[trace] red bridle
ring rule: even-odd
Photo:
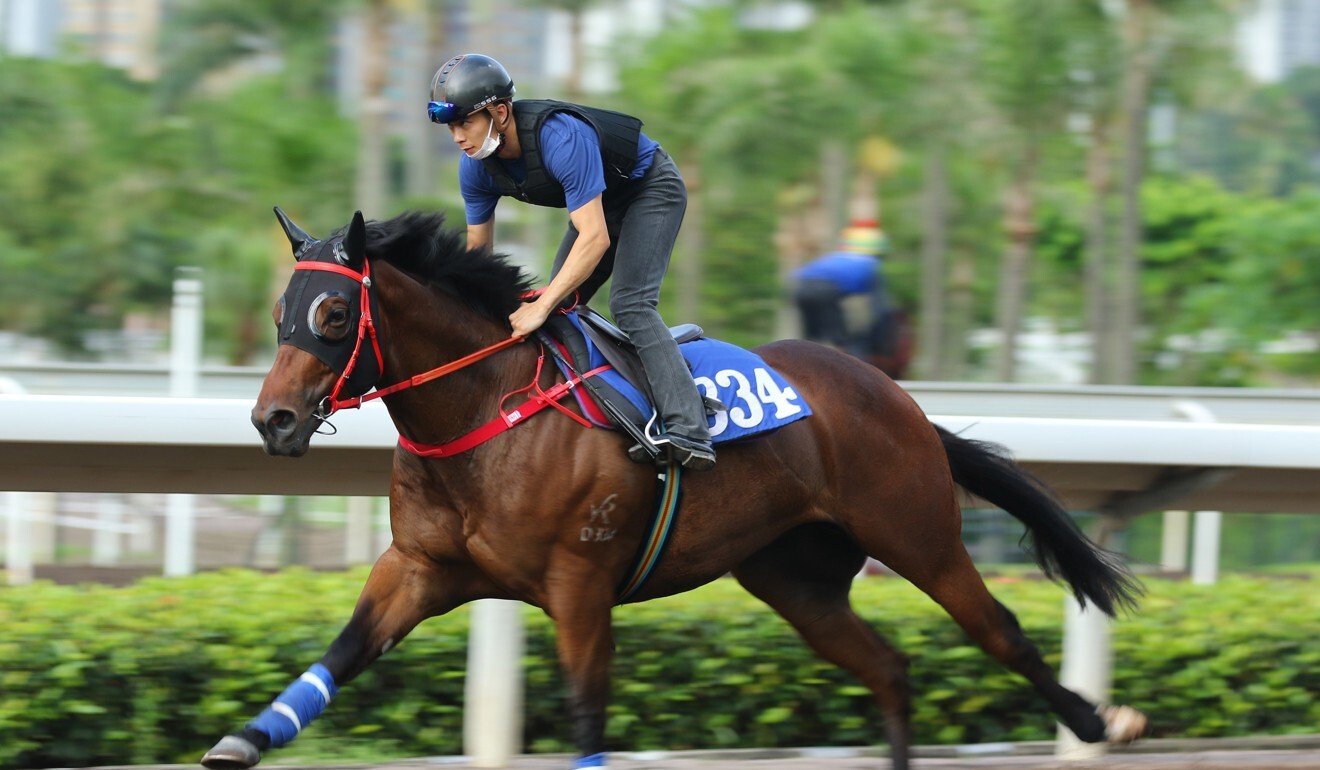
[[[523,337],[510,337],[451,362],[366,394],[341,400],[338,396],[353,373],[365,341],[369,338],[377,361],[377,371],[383,373],[384,361],[371,312],[370,289],[372,285],[369,262],[364,259],[362,273],[336,263],[310,261],[297,263],[294,270],[314,270],[340,274],[357,282],[360,287],[360,314],[355,346],[348,362],[328,396],[318,405],[315,416],[324,420],[340,409],[360,407],[363,403],[432,381],[467,367],[500,351],[525,341]],[[542,350],[530,385],[507,394],[500,400],[499,417],[453,441],[438,445],[422,444],[400,436],[399,445],[415,454],[428,457],[447,457],[467,450],[512,427],[547,407],[553,407],[588,428],[594,427],[590,422],[558,403],[584,378],[596,375],[613,367],[605,365],[546,390],[538,386],[545,355]],[[504,404],[511,395],[527,392],[531,394],[527,402],[510,412],[505,411]],[[525,294],[524,299],[537,295],[540,291]]]

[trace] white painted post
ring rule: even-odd
[[[1170,572],[1182,572],[1186,570],[1188,562],[1187,558],[1190,526],[1190,519],[1188,511],[1173,510],[1163,512],[1163,532],[1160,564],[1163,571]]]
[[[1222,518],[1222,511],[1197,511],[1195,517],[1191,578],[1194,585],[1212,585],[1217,582]]]
[[[169,395],[173,397],[195,397],[199,389],[202,330],[202,292],[203,286],[198,268],[183,267],[178,269],[173,285],[173,301],[171,317],[171,338]]]
[[[520,603],[515,601],[487,599],[473,603],[465,690],[464,751],[474,767],[492,768],[507,767],[511,758],[520,752],[523,722],[523,681],[521,665],[524,643],[524,634]]]
[[[183,576],[195,573],[195,500],[192,494],[171,494],[167,498],[166,518],[164,572],[165,576]]]
[[[377,558],[391,547],[392,541],[392,532],[390,520],[389,498],[377,498],[375,505],[375,554]]]
[[[1065,623],[1063,644],[1064,648],[1060,684],[1097,704],[1108,703],[1112,679],[1112,650],[1109,618],[1092,605],[1082,609],[1074,597],[1068,596],[1065,600]],[[1058,725],[1055,755],[1061,759],[1084,760],[1104,756],[1107,747],[1105,743],[1090,744],[1082,742],[1066,727]]]
[[[374,498],[364,497],[348,497],[347,502],[347,509],[345,531],[345,561],[347,565],[369,564],[377,554],[372,553],[375,546],[373,531],[373,516]]]
[[[173,286],[174,296],[171,320],[170,395],[174,397],[192,397],[198,394],[202,331],[202,284],[198,268],[178,268]],[[192,574],[195,570],[195,501],[192,495],[176,494],[170,496],[167,503],[164,572],[168,577]]]
[[[129,537],[129,544],[128,549],[131,554],[150,554],[156,552],[155,535],[155,517],[150,509],[154,507],[155,497],[143,494],[134,494],[127,497],[130,517],[134,525]]]
[[[121,527],[124,507],[121,495],[105,494],[98,501],[97,520],[98,526],[93,532],[93,537],[91,563],[96,566],[112,566],[118,564],[120,560],[122,532]]]
[[[1219,565],[1220,538],[1222,523],[1222,511],[1196,511],[1193,535],[1191,578],[1195,585],[1213,585],[1217,580]],[[1195,422],[1217,422],[1215,416],[1204,405],[1191,401],[1179,401],[1174,406],[1174,411],[1181,416]]]
[[[7,573],[7,581],[9,585],[23,585],[31,583],[33,579],[33,538],[32,525],[28,510],[31,495],[20,492],[5,492],[3,496],[3,505],[6,521],[6,541],[5,562]],[[0,393],[21,394],[27,392],[16,380],[6,377],[0,379]]]
[[[29,540],[29,560],[35,565],[55,563],[56,553],[57,529],[56,517],[58,498],[55,492],[29,492],[23,494],[25,516]]]
[[[5,492],[3,496],[6,519],[6,555],[7,583],[12,586],[30,584],[33,579],[33,565],[31,549],[31,525],[27,515],[26,506],[28,495],[20,492]]]

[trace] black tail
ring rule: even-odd
[[[975,495],[1000,507],[1025,524],[1031,537],[1031,551],[1047,577],[1066,580],[1081,604],[1088,600],[1108,615],[1114,616],[1117,607],[1132,608],[1141,592],[1140,585],[1115,553],[1100,548],[1086,538],[1045,484],[1013,462],[1004,447],[993,443],[962,438],[936,425],[956,483]]]

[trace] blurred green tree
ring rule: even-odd
[[[978,20],[984,37],[979,54],[984,87],[1003,124],[999,141],[1010,181],[1004,195],[1004,226],[1008,240],[999,275],[996,316],[1001,338],[994,369],[996,380],[1013,381],[1016,373],[1016,340],[1026,300],[1027,281],[1035,239],[1038,176],[1046,143],[1062,132],[1070,101],[1068,44],[1069,6],[1048,0],[988,0],[977,5]]]

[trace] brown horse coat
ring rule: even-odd
[[[869,554],[931,595],[987,652],[1031,681],[1068,726],[1085,740],[1131,740],[1142,727],[1112,731],[1113,716],[1060,686],[1008,611],[991,597],[962,545],[955,479],[987,500],[1006,503],[1034,534],[1043,564],[1060,572],[1077,593],[1108,611],[1130,598],[1130,585],[1120,568],[1082,537],[1049,495],[1017,467],[986,447],[937,430],[908,395],[879,370],[812,342],[780,341],[757,349],[811,405],[815,415],[760,439],[722,446],[715,471],[686,474],[683,504],[667,552],[635,598],[641,600],[687,591],[729,573],[792,623],[817,653],[854,673],[872,690],[885,721],[895,768],[907,768],[909,734],[906,659],[860,619],[847,602],[850,582]],[[344,685],[423,620],[477,598],[518,599],[543,609],[554,619],[576,742],[583,756],[601,753],[613,642],[610,621],[616,590],[641,544],[656,489],[655,469],[628,461],[624,435],[585,428],[549,411],[457,457],[429,460],[396,449],[390,498],[393,543],[375,565],[348,624],[321,661]],[[463,251],[437,218],[412,215],[364,228],[359,216],[347,232],[307,250],[304,259],[331,259],[331,243],[346,243],[351,267],[371,258],[385,366],[381,383],[393,383],[508,337],[506,317],[525,282],[496,256]],[[500,395],[524,386],[534,369],[538,350],[527,342],[430,384],[385,397],[400,433],[425,444],[451,440],[495,416]],[[252,417],[272,454],[302,454],[319,422],[315,409],[340,375],[303,350],[284,344],[259,395]],[[248,767],[270,741],[251,726],[217,745],[203,760],[209,767]],[[582,538],[587,527],[617,531],[607,538]],[[546,387],[559,376],[548,366],[541,376]],[[334,313],[334,302],[324,302],[319,313]]]

